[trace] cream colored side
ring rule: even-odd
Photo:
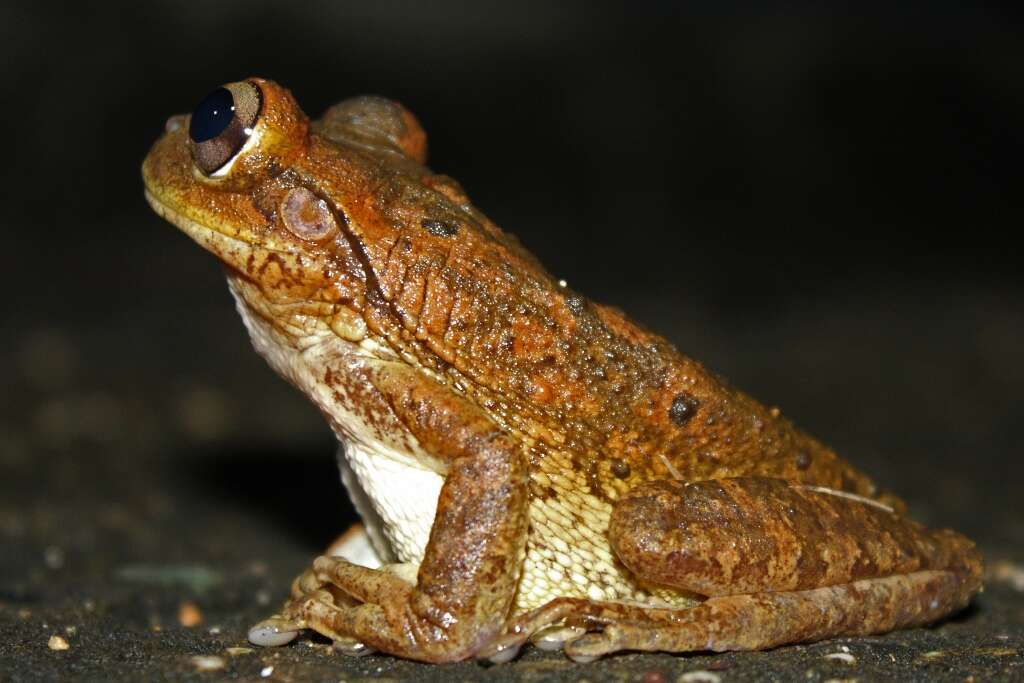
[[[654,607],[689,607],[695,603],[671,589],[641,587],[616,558],[608,540],[607,532],[612,509],[611,503],[588,492],[588,483],[575,472],[568,454],[550,450],[531,474],[534,491],[555,491],[556,495],[533,495],[530,506],[531,533],[516,602],[516,611],[532,609],[543,605],[552,598],[565,596],[601,601],[625,602]]]

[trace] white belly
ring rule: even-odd
[[[373,547],[382,563],[400,562],[420,565],[433,523],[443,478],[435,472],[410,466],[385,448],[370,446],[351,440],[338,450],[338,460],[343,482],[354,505],[362,518]]]

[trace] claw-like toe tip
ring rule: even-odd
[[[286,645],[295,639],[301,629],[297,624],[278,617],[274,617],[266,620],[252,627],[248,633],[248,639],[250,643],[263,647],[276,647]]]
[[[601,654],[585,654],[576,652],[572,652],[567,650],[566,654],[573,662],[585,664],[593,662],[600,658]]]
[[[598,659],[608,651],[607,644],[603,642],[603,634],[591,634],[578,639],[571,643],[567,643],[564,649],[565,654],[573,661],[579,663],[589,663]]]
[[[509,662],[516,657],[520,649],[520,645],[506,645],[500,647],[486,657],[487,661],[493,664],[501,664]]]
[[[586,634],[584,628],[574,627],[562,626],[547,629],[535,635],[531,638],[531,642],[539,649],[546,651],[556,651],[562,649],[566,644],[574,641]]]
[[[336,640],[333,644],[333,649],[342,654],[348,656],[359,657],[372,654],[377,650],[360,642],[352,640]]]

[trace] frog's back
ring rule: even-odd
[[[372,160],[374,191],[347,209],[362,246],[367,269],[394,319],[380,322],[389,341],[438,381],[475,403],[503,430],[520,438],[530,464],[530,532],[516,609],[533,608],[559,596],[648,601],[651,592],[636,584],[616,559],[605,533],[615,501],[637,483],[660,479],[694,480],[760,474],[844,490],[867,496],[876,496],[873,484],[820,443],[796,429],[788,420],[739,392],[655,334],[641,328],[617,310],[591,302],[549,274],[516,240],[477,210],[459,184],[424,167],[425,147],[400,110],[389,113],[387,100],[361,98],[335,107],[314,127],[343,155],[359,154]],[[662,600],[686,603],[687,599],[668,591],[656,591]]]

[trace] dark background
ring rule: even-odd
[[[913,514],[927,523],[954,526],[978,538],[991,562],[1024,560],[1021,432],[1024,386],[1024,290],[1016,238],[1024,213],[1019,194],[1024,114],[1024,53],[1019,16],[993,7],[902,3],[846,9],[839,3],[786,4],[769,9],[755,3],[288,3],[250,2],[102,4],[4,3],[0,8],[0,58],[3,212],[0,318],[0,611],[20,625],[28,651],[45,619],[88,599],[107,607],[104,624],[129,634],[174,625],[176,600],[114,580],[126,566],[202,565],[223,573],[225,586],[260,585],[276,603],[295,572],[344,526],[348,511],[333,470],[331,437],[318,415],[251,352],[215,261],[151,213],[143,201],[139,164],[169,114],[188,111],[212,87],[252,74],[285,83],[311,116],[352,94],[377,93],[402,101],[418,115],[429,135],[432,168],[459,179],[481,210],[519,237],[558,275],[591,298],[616,304],[758,398],[773,404],[908,500]],[[206,609],[261,614],[248,589],[223,588],[236,602]],[[265,568],[240,583],[233,578],[250,559]]]

